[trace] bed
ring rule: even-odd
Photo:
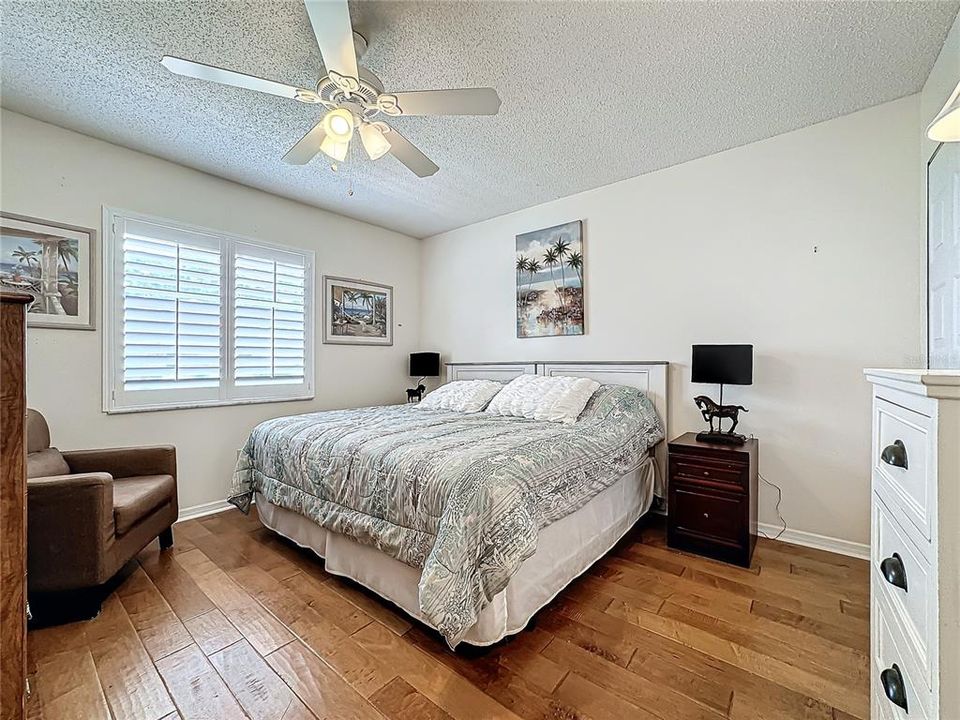
[[[244,509],[254,499],[263,525],[324,558],[326,571],[353,579],[443,634],[449,644],[490,645],[523,628],[537,611],[606,552],[650,509],[655,496],[663,496],[662,456],[666,423],[667,363],[474,363],[446,365],[446,380],[489,379],[505,382],[521,374],[585,377],[602,383],[575,424],[567,425],[481,413],[470,414],[421,409],[411,405],[334,411],[273,419],[257,426],[240,454],[230,500]]]

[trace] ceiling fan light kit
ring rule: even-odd
[[[359,129],[359,132],[363,146],[368,155],[371,160],[376,160],[390,151],[391,147],[389,142],[385,136],[383,131],[376,123],[362,123]]]
[[[927,132],[928,138],[937,142],[955,142],[960,141],[960,83],[956,88],[944,106],[928,127]]]
[[[501,102],[496,90],[489,88],[474,88],[386,93],[378,77],[356,62],[367,48],[367,39],[353,30],[346,0],[305,0],[306,10],[324,62],[326,73],[318,82],[315,90],[297,87],[217,67],[165,55],[161,61],[165,68],[176,74],[289,98],[305,104],[323,105],[328,111],[282,158],[286,163],[303,165],[321,152],[339,162],[344,162],[355,128],[369,158],[374,161],[389,153],[420,178],[436,173],[439,167],[393,128],[376,119],[378,115],[401,117],[405,115],[493,115],[498,113]]]

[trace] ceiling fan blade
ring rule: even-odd
[[[162,65],[170,71],[180,75],[275,95],[292,99],[305,95],[316,95],[313,91],[307,90],[278,82],[176,57],[164,56],[161,61]]]
[[[306,9],[327,71],[333,71],[343,76],[359,78],[352,27],[347,0],[305,0]]]
[[[459,89],[414,91],[391,93],[396,100],[402,115],[493,115],[498,113],[501,101],[495,89],[489,88],[467,88]]]
[[[303,165],[307,163],[320,151],[321,145],[326,136],[326,132],[323,126],[323,120],[321,120],[296,143],[283,157],[283,161],[295,165]]]
[[[428,158],[417,148],[392,127],[384,136],[390,144],[390,153],[415,174],[421,178],[430,176],[438,171],[439,167]]]

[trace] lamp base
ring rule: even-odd
[[[712,431],[703,431],[698,433],[696,437],[697,441],[718,444],[740,446],[745,444],[747,438],[743,435],[734,433]]]

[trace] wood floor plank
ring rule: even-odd
[[[149,655],[154,661],[191,644],[192,640],[183,624],[164,599],[142,568],[138,568],[117,591],[117,595]]]
[[[322,614],[308,604],[306,598],[300,596],[259,568],[247,567],[232,571],[232,575],[240,581],[259,602],[279,619],[315,653],[338,672],[363,696],[367,697],[397,675],[397,671],[381,658],[371,654],[360,646],[335,620]],[[344,603],[346,613],[354,606]]]
[[[38,662],[38,671],[36,688],[43,717],[52,720],[106,720],[111,717],[107,702],[101,687],[92,654],[85,648],[55,654]]]
[[[315,716],[257,653],[248,642],[242,640],[212,655],[208,658],[251,720],[316,720]]]
[[[379,711],[390,720],[452,720],[451,716],[433,703],[405,681],[398,677],[390,682],[371,696],[370,700]]]
[[[862,714],[868,711],[867,692],[851,681],[838,678],[828,678],[790,664],[678,620],[640,610],[631,618],[632,624],[699,650],[716,658],[744,668],[773,682],[803,694],[822,699],[827,703],[853,714]],[[566,614],[596,630],[618,633],[638,646],[641,640],[625,625],[616,626],[611,623],[624,623],[620,619],[582,607],[574,607],[567,601],[559,601],[552,606],[552,611]]]
[[[204,594],[185,570],[175,561],[172,553],[160,551],[151,545],[138,555],[140,565],[177,616],[184,622],[214,608],[213,602]]]
[[[294,641],[270,654],[266,659],[270,666],[320,720],[377,720],[383,717],[379,711],[354,689],[330,667],[300,641]]]
[[[651,714],[664,720],[720,720],[726,717],[727,706],[716,708],[696,701],[677,691],[654,682],[639,674],[605,661],[600,657],[562,639],[556,638],[544,649],[543,654],[560,666],[567,668],[617,696],[637,706],[648,709]]]
[[[370,617],[378,621],[397,635],[404,635],[413,625],[408,616],[387,601],[373,596],[358,585],[347,580],[331,575],[326,583],[329,588]]]
[[[199,548],[175,557],[177,562],[182,565],[201,589],[261,655],[265,655],[291,641],[294,636],[290,631],[246,592],[222,569],[215,565]]]
[[[175,710],[173,703],[139,637],[118,597],[114,593],[103,603],[101,614],[86,625],[90,649],[103,690],[112,713],[118,718],[160,718]]]
[[[794,629],[751,615],[723,615],[708,604],[679,597],[665,603],[658,614],[680,620],[689,625],[702,628],[714,634],[786,662],[827,675],[838,674],[858,682],[868,681],[866,675],[869,671],[869,655],[819,637],[811,637]]]
[[[215,608],[205,613],[195,617],[185,622],[185,627],[195,642],[207,656],[211,655],[242,639],[242,635],[227,619],[220,610]]]
[[[373,620],[372,617],[350,602],[345,603],[343,596],[334,591],[327,583],[318,583],[313,579],[301,573],[297,574],[282,581],[282,584],[306,602],[308,606],[333,622],[348,634],[352,634]]]
[[[203,653],[196,645],[191,645],[158,661],[157,668],[170,691],[182,716],[186,718],[235,718],[240,719],[248,717]]]
[[[575,672],[570,672],[554,694],[559,699],[592,720],[621,720],[628,718],[639,720],[660,720],[652,712],[628,702]]]
[[[515,720],[516,715],[455,672],[409,644],[376,622],[371,622],[352,636],[372,654],[385,659],[413,687],[457,720],[483,720],[495,718],[508,718]]]
[[[848,621],[842,623],[830,623],[822,621],[759,602],[753,602],[749,613],[776,623],[794,628],[803,633],[808,637],[819,638],[857,650],[863,653],[869,653],[869,623],[855,623]]]
[[[249,536],[257,542],[283,557],[298,568],[301,572],[312,577],[321,583],[335,577],[324,570],[324,560],[315,554],[312,550],[299,547],[291,541],[278,535],[264,526],[257,530],[249,532]]]
[[[550,634],[539,629],[517,635],[507,644],[475,657],[469,657],[450,651],[445,642],[434,632],[415,626],[404,637],[437,662],[457,673],[501,705],[521,718],[573,718],[577,716],[574,709],[564,705],[553,696],[553,692],[566,675],[567,669],[559,668],[549,674],[553,677],[548,679],[538,671],[539,678],[532,678],[526,673],[521,674],[521,670],[514,661],[517,646],[523,653],[538,652],[553,638]],[[543,658],[544,662],[554,665],[549,659]]]

